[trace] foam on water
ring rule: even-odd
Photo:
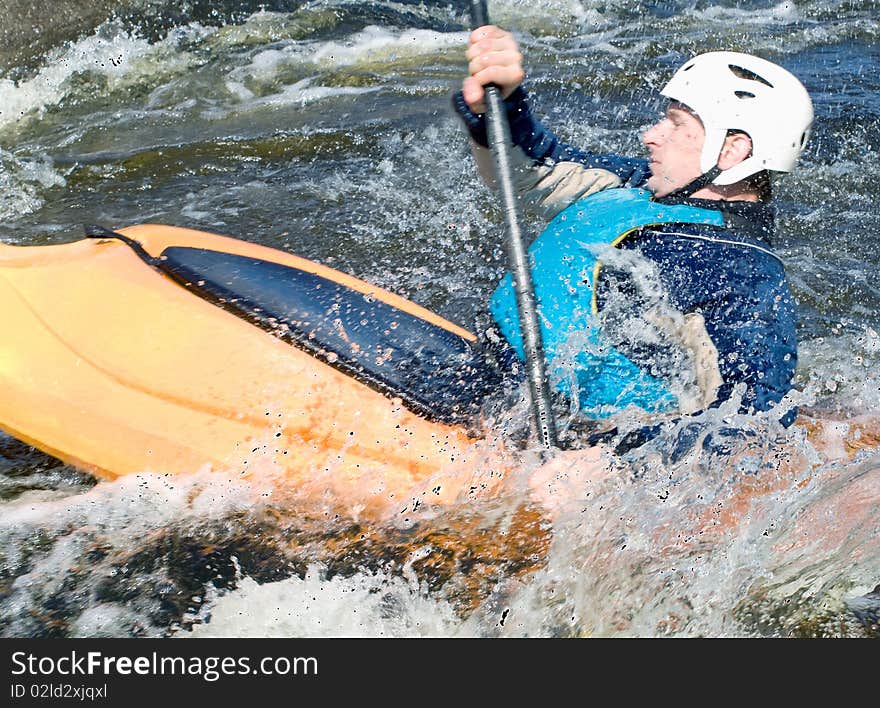
[[[591,0],[587,2],[576,0],[547,0],[537,3],[527,0],[490,0],[487,7],[491,23],[504,27],[514,27],[519,31],[526,31],[541,35],[561,33],[566,35],[589,28],[606,27],[613,22],[616,17],[615,7],[609,7],[607,3]]]
[[[8,222],[39,209],[44,203],[43,192],[48,189],[65,186],[66,182],[64,178],[52,165],[51,161],[45,157],[26,157],[18,158],[0,147],[0,221]]]
[[[338,576],[327,578],[326,568],[311,565],[302,578],[295,577],[273,583],[259,584],[247,577],[241,579],[236,589],[220,597],[217,592],[193,619],[193,629],[179,631],[175,636],[200,638],[211,637],[443,637],[456,636],[461,622],[449,603],[430,597],[427,587],[423,587],[410,569],[409,578],[383,573],[360,572],[348,577]]]
[[[880,493],[880,456],[872,450],[861,464],[841,465],[822,454],[811,464],[802,429],[796,428],[775,441],[751,422],[755,436],[747,443],[730,439],[718,449],[720,428],[707,427],[694,451],[678,459],[668,458],[661,443],[630,456],[628,468],[586,497],[561,489],[566,499],[556,519],[547,569],[541,571],[523,597],[528,605],[510,616],[540,621],[541,634],[559,633],[637,636],[740,636],[755,633],[810,633],[810,622],[846,622],[843,600],[871,589],[880,551],[876,543],[880,522],[871,511],[869,500]],[[588,466],[574,458],[566,474],[575,477]]]
[[[0,79],[0,130],[41,118],[45,112],[82,91],[107,93],[146,80],[152,81],[187,70],[196,62],[195,58],[180,48],[182,44],[212,31],[196,25],[175,30],[163,41],[153,44],[109,22],[100,27],[90,36],[53,51],[47,56],[42,68],[32,77],[16,82],[9,79]],[[89,81],[81,87],[76,80],[81,76],[90,76]]]
[[[372,69],[392,73],[396,67],[416,65],[429,56],[443,56],[452,48],[465,46],[465,33],[445,33],[428,30],[398,30],[375,26],[369,26],[343,40],[315,42],[311,40],[281,40],[270,48],[257,51],[250,56],[249,61],[230,70],[224,80],[225,88],[234,101],[234,105],[213,105],[201,114],[209,120],[222,120],[232,114],[290,106],[304,106],[336,97],[353,96],[378,91],[385,82],[377,77],[373,81],[377,86],[346,85],[345,78],[335,80],[334,85],[321,85],[322,76],[337,69],[362,71]]]
[[[231,516],[256,510],[267,495],[267,484],[253,485],[235,477],[196,473],[183,479],[147,473],[100,484],[74,496],[64,491],[31,491],[1,505],[2,568],[14,578],[7,586],[0,616],[4,636],[27,636],[44,633],[48,616],[27,610],[58,604],[64,610],[69,633],[88,633],[100,627],[113,636],[161,634],[165,628],[152,622],[161,610],[162,586],[172,587],[158,558],[141,568],[140,584],[145,582],[159,589],[158,596],[150,593],[125,603],[125,590],[116,595],[111,588],[127,584],[128,565],[136,564],[138,554],[152,542],[163,545],[162,537],[177,528],[193,528],[218,522],[227,523]]]
[[[526,497],[542,505],[552,540],[537,568],[525,576],[503,578],[472,607],[453,601],[450,587],[429,589],[415,569],[416,564],[445,553],[430,544],[413,546],[407,563],[339,575],[313,564],[299,576],[265,584],[240,576],[235,590],[214,592],[177,636],[394,636],[860,636],[861,629],[846,609],[847,600],[870,590],[877,581],[872,574],[880,561],[880,520],[872,510],[880,488],[880,454],[868,448],[852,460],[831,448],[813,449],[800,426],[783,433],[771,420],[758,421],[722,409],[702,423],[694,446],[682,454],[677,440],[692,433],[690,422],[669,426],[662,440],[615,462],[594,451],[559,452],[548,468],[524,459],[523,475],[531,477]],[[746,438],[722,434],[731,423],[746,432]]]
[[[312,74],[344,67],[355,67],[364,68],[377,65],[389,68],[401,64],[406,65],[430,55],[439,54],[453,47],[463,47],[466,42],[466,33],[444,33],[428,30],[397,30],[375,26],[369,26],[344,40],[322,41],[306,41],[286,40],[273,47],[258,51],[251,56],[249,63],[232,69],[227,80],[238,86],[255,85],[259,87],[271,85],[286,71],[299,68]]]
[[[880,36],[880,20],[865,18],[853,19],[846,16],[850,4],[821,2],[809,3],[797,3],[787,1],[766,7],[747,9],[714,5],[697,9],[688,8],[670,20],[673,27],[685,23],[689,32],[704,36],[714,43],[721,39],[720,49],[730,44],[739,50],[770,56],[796,54],[812,47],[831,46],[859,35],[869,41]]]
[[[880,411],[880,334],[868,325],[852,326],[855,331],[840,332],[837,336],[815,338],[801,343],[797,384],[804,390],[805,403],[838,413],[847,412],[853,415],[862,415],[868,412]],[[841,357],[841,350],[849,352],[846,358]]]
[[[237,111],[235,107],[216,107],[202,111],[202,116],[210,120],[221,120],[237,112],[245,112],[249,113],[268,108],[277,108],[287,106],[304,106],[336,97],[352,96],[375,92],[379,88],[365,87],[345,87],[311,86],[317,77],[308,77],[285,87],[280,91],[255,99],[253,92],[242,84],[231,80],[226,83],[228,91],[239,100],[241,104]]]
[[[770,25],[788,25],[801,21],[804,16],[793,1],[787,0],[770,7],[748,10],[736,7],[729,7],[713,5],[702,9],[693,9],[694,17],[716,23],[750,23],[759,24],[763,27]]]
[[[313,7],[311,12],[307,10],[303,12],[285,13],[259,10],[248,17],[244,22],[222,26],[207,40],[207,44],[222,54],[241,47],[268,45],[272,43],[295,39],[304,39],[322,29],[327,25],[331,25],[332,21],[318,9]]]
[[[878,469],[875,411],[880,410],[880,343],[869,293],[877,294],[870,257],[841,236],[862,229],[869,241],[875,221],[873,122],[845,121],[847,111],[870,117],[876,104],[871,75],[850,59],[853,84],[840,99],[837,80],[815,77],[819,114],[841,121],[833,130],[818,124],[817,143],[782,193],[785,259],[802,302],[814,300],[830,334],[803,332],[796,389],[785,404],[801,406],[802,422],[786,432],[769,415],[752,421],[725,405],[693,427],[663,419],[659,438],[605,466],[585,451],[561,455],[554,467],[541,469],[535,449],[524,452],[504,505],[463,504],[467,523],[456,526],[440,512],[421,517],[427,536],[391,521],[381,541],[358,546],[369,527],[333,526],[316,502],[314,528],[307,529],[302,507],[275,504],[278,489],[217,474],[171,480],[157,472],[88,488],[55,467],[21,477],[31,464],[10,463],[0,521],[0,625],[5,635],[130,636],[459,636],[846,634],[854,629],[838,625],[843,601],[876,585]],[[29,212],[41,234],[47,220],[68,221],[86,201],[101,205],[95,212],[214,227],[223,232],[290,237],[298,251],[392,289],[467,325],[504,269],[495,197],[478,185],[460,126],[449,115],[445,93],[458,85],[467,33],[371,25],[386,11],[403,18],[414,13],[432,27],[463,27],[464,14],[446,5],[379,3],[363,28],[338,30],[338,8],[357,18],[363,2],[307,2],[294,13],[257,13],[237,26],[182,26],[154,43],[112,24],[53,52],[32,73],[0,82],[0,217],[5,223]],[[880,37],[879,20],[853,3],[749,3],[750,8],[674,2],[654,11],[637,2],[496,0],[488,6],[493,20],[520,32],[542,108],[575,143],[638,153],[636,130],[647,118],[625,93],[656,88],[678,55],[729,44],[813,64],[798,53]],[[512,554],[493,554],[475,571],[476,547],[519,507],[540,508],[540,521],[511,548],[532,563],[525,572],[506,565]],[[293,154],[281,154],[273,139],[288,129],[292,134],[336,136]],[[609,112],[610,120],[594,120],[577,95],[568,107],[551,105],[559,87],[598,97],[590,109]],[[87,160],[98,176],[79,182],[44,155]],[[624,432],[650,422],[629,412],[612,419]],[[55,212],[39,212],[51,190],[70,192]],[[820,306],[857,282],[861,288],[834,309]],[[461,554],[447,574],[427,567],[449,558],[452,545]],[[220,159],[202,144],[217,138],[228,152]],[[342,107],[341,127],[321,102]],[[522,402],[512,415],[524,426],[528,413]]]
[[[467,35],[463,33],[444,33],[428,30],[414,30],[392,31],[384,27],[371,26],[365,28],[344,42],[323,42],[310,55],[309,60],[322,68],[349,66],[354,64],[365,65],[404,62],[409,63],[414,59],[437,53],[451,47],[462,47],[466,45]]]

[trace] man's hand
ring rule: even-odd
[[[486,109],[484,98],[484,86],[495,83],[500,89],[502,98],[507,98],[523,81],[525,74],[522,64],[522,56],[512,34],[490,24],[474,30],[470,35],[468,49],[466,55],[469,61],[469,77],[464,80],[462,88],[465,101],[474,113],[483,114]]]

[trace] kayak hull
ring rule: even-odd
[[[389,496],[419,485],[449,466],[460,466],[474,455],[472,441],[462,427],[428,420],[389,397],[336,370],[327,363],[193,294],[144,262],[128,245],[113,239],[90,239],[62,245],[35,247],[0,246],[0,295],[4,325],[0,334],[0,429],[103,479],[146,472],[174,475],[209,469],[241,474],[277,474],[297,484],[323,484],[360,500],[370,497],[383,504],[393,501]],[[279,251],[222,236],[164,226],[138,226],[119,231],[156,257],[169,245],[205,248],[273,261],[321,275],[407,311],[471,341],[472,334],[399,297],[341,273]]]

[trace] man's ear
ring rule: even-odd
[[[740,132],[735,132],[728,135],[725,139],[718,161],[718,165],[720,169],[725,170],[729,169],[747,159],[752,153],[752,142],[748,134]]]

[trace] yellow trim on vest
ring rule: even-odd
[[[601,260],[597,259],[594,268],[592,285],[591,311],[593,315],[598,315],[597,288],[598,277],[602,266]],[[628,237],[635,232],[645,229],[662,225],[656,223],[637,226],[625,232],[613,240],[609,246],[616,248]]]

